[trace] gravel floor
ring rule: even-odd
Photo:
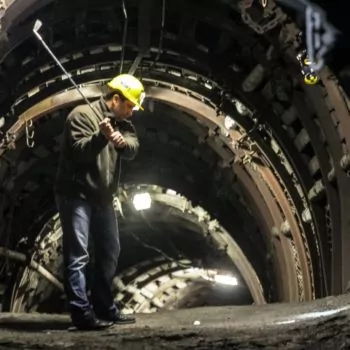
[[[4,313],[0,314],[0,349],[121,349],[125,350],[182,349],[243,349],[281,349],[285,350],[294,349],[328,349],[333,350],[350,349],[350,295],[337,296],[306,303],[292,304],[280,304],[246,307],[220,307],[191,309],[137,315],[137,323],[133,325],[121,326],[115,326],[107,330],[96,332],[68,332],[69,318],[64,315],[30,314],[14,314]]]

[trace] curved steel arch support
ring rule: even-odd
[[[254,270],[244,254],[233,239],[215,220],[211,220],[209,214],[199,207],[192,207],[188,200],[182,196],[169,194],[150,193],[153,200],[164,206],[169,206],[173,208],[172,215],[176,217],[177,214],[181,220],[185,219],[191,222],[195,222],[198,227],[198,233],[203,235],[204,240],[211,238],[216,244],[214,249],[225,251],[228,256],[241,274],[251,294],[252,298],[256,304],[262,304],[266,303],[264,295],[260,281]],[[115,284],[120,293],[116,297],[117,301],[125,302],[127,308],[131,305],[141,304],[152,299],[152,295],[143,288],[157,278],[164,278],[169,282],[167,289],[171,288],[178,283],[176,276],[171,276],[171,273],[179,270],[183,270],[185,266],[190,267],[189,262],[185,260],[168,262],[165,264],[161,259],[159,264],[156,260],[154,266],[141,266],[136,270],[132,268],[127,270],[116,279]],[[33,258],[48,259],[54,254],[59,254],[59,240],[62,234],[59,219],[56,213],[52,218],[43,228],[36,241],[41,248],[33,254]],[[23,302],[27,302],[31,303],[33,296],[27,296],[28,301],[24,295],[29,289],[35,294],[38,285],[42,290],[42,285],[38,282],[39,276],[32,276],[36,273],[25,267],[17,281],[15,290],[10,305],[11,311],[19,311],[23,310]],[[56,258],[54,264],[56,269],[61,269],[61,260]],[[50,289],[46,288],[45,293],[49,293]],[[59,275],[59,270],[52,272]],[[159,289],[158,293],[163,293]],[[139,274],[138,271],[144,271]]]
[[[218,249],[225,251],[228,256],[239,271],[243,277],[256,304],[263,304],[266,302],[261,284],[255,271],[243,252],[228,232],[215,220],[210,220],[210,214],[200,207],[192,207],[191,203],[185,198],[181,196],[176,196],[176,201],[171,200],[172,195],[164,194],[154,194],[150,193],[153,200],[168,206],[174,207],[175,209],[184,208],[184,215],[197,217],[198,224],[202,229],[201,234],[203,234],[205,239],[210,236],[216,244]]]
[[[195,118],[207,120],[214,125],[224,128],[224,120],[223,116],[218,116],[213,104],[208,100],[206,104],[202,101],[175,91],[172,89],[161,88],[161,87],[148,86],[146,85],[155,82],[151,79],[145,78],[147,94],[150,99],[158,100],[164,103],[169,103],[177,108],[197,117]],[[38,103],[23,113],[15,124],[8,131],[15,139],[19,137],[25,128],[25,123],[30,120],[35,120],[47,114],[59,109],[81,101],[81,96],[76,90],[70,90],[52,96]],[[96,98],[102,93],[98,86],[89,85],[82,88],[83,93],[89,98]],[[299,229],[297,225],[293,225],[294,238],[297,242],[299,238]],[[303,277],[310,276],[305,262],[303,265]],[[301,242],[298,246],[298,253],[302,255],[303,247]],[[303,284],[309,284],[311,280],[307,277]],[[311,299],[312,297],[307,291],[306,299]],[[292,223],[294,222],[292,214],[289,215]],[[227,146],[233,151],[233,144]],[[5,151],[0,149],[0,156]],[[306,285],[306,291],[311,289]],[[285,207],[286,213],[290,210]],[[286,206],[289,201],[285,199]],[[284,191],[280,191],[281,195]],[[259,292],[256,289],[255,293]]]

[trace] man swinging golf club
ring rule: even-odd
[[[131,160],[135,157],[139,144],[135,129],[130,120],[134,109],[143,109],[141,105],[145,95],[142,83],[132,75],[120,74],[108,83],[108,91],[100,100],[75,107],[68,116],[64,127],[60,158],[55,187],[55,194],[63,232],[64,284],[72,323],[77,329],[92,330],[106,328],[113,324],[134,323],[136,318],[122,314],[115,304],[112,289],[112,282],[116,272],[120,247],[117,219],[113,206],[113,197],[118,187],[121,159]],[[91,291],[91,299],[87,297],[85,272],[89,259],[88,249],[89,235],[91,235],[94,251],[94,275]]]

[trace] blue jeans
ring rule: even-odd
[[[83,199],[60,196],[56,196],[56,201],[59,213],[63,234],[62,238],[64,266],[64,284],[70,313],[73,322],[80,322],[95,316],[107,319],[112,316],[118,311],[114,301],[112,289],[112,283],[116,273],[120,247],[117,218],[112,203],[104,206],[98,206]],[[91,290],[91,301],[87,297],[86,269],[89,259],[88,247],[90,235],[92,239],[95,259],[93,284]]]

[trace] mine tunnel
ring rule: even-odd
[[[43,24],[41,35],[89,100],[98,100],[106,82],[120,72],[130,72],[141,79],[146,89],[145,112],[136,112],[132,118],[140,140],[140,149],[135,160],[122,163],[119,192],[115,194],[122,250],[115,285],[115,299],[126,313],[156,313],[160,311],[222,305],[255,307],[264,304],[306,302],[345,293],[350,279],[349,257],[350,201],[350,122],[347,95],[339,81],[340,69],[335,59],[320,71],[317,84],[306,84],[297,57],[305,48],[300,26],[292,12],[272,1],[258,1],[130,0],[126,1],[4,0],[2,4],[0,38],[1,75],[0,80],[0,255],[1,303],[3,312],[65,314],[65,298],[62,288],[62,231],[54,199],[53,186],[57,168],[63,126],[70,109],[83,102],[82,97],[33,34],[32,28],[38,18]]]

